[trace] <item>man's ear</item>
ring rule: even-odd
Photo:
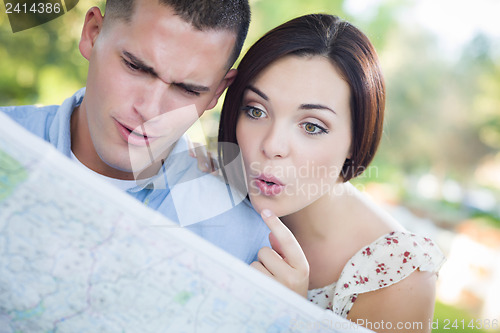
[[[220,83],[216,90],[216,93],[209,105],[207,106],[207,110],[214,108],[217,104],[219,98],[227,87],[229,87],[235,79],[237,74],[237,70],[236,69],[232,69],[227,72],[227,73],[223,79]]]
[[[94,46],[96,40],[98,36],[102,29],[104,17],[98,7],[93,7],[88,10],[86,15],[80,41],[79,46],[80,51],[84,58],[88,60],[90,59],[91,52]]]

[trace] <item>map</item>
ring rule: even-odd
[[[278,283],[185,229],[180,227],[72,162],[47,143],[37,138],[0,113],[0,332],[143,332],[302,332],[369,332],[352,323],[315,306]]]

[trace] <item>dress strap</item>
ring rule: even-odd
[[[372,243],[358,251],[346,264],[336,285],[333,301],[333,311],[346,316],[356,299],[357,295],[390,286],[404,279],[416,270],[437,272],[445,261],[444,255],[431,239],[406,232],[396,231],[380,237]]]

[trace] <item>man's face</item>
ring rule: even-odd
[[[76,127],[77,135],[72,133],[73,146],[93,145],[95,152],[85,148],[85,153],[74,149],[75,155],[85,164],[96,171],[114,178],[130,178],[131,172],[147,167],[148,161],[165,159],[170,151],[169,147],[201,116],[204,111],[215,106],[218,98],[234,76],[234,71],[227,73],[227,64],[235,43],[235,34],[229,31],[198,30],[175,14],[169,7],[147,0],[136,0],[135,9],[130,22],[117,19],[105,21],[97,8],[91,9],[87,15],[80,45],[81,52],[89,61],[89,69],[86,94],[78,111],[80,120]]]

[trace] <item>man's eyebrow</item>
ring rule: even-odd
[[[144,72],[149,74],[155,77],[159,77],[158,73],[151,67],[146,65],[144,62],[129,52],[127,51],[123,51],[123,55],[127,57],[133,65],[137,67]],[[172,82],[172,84],[189,91],[198,92],[206,92],[210,91],[210,87],[200,85],[178,82]]]
[[[301,104],[299,108],[299,109],[306,110],[327,110],[333,112],[335,115],[336,113],[332,108],[319,104]]]
[[[269,97],[264,93],[255,87],[251,85],[248,85],[245,89],[251,90],[252,91],[264,99],[264,100],[269,101]]]
[[[132,62],[134,66],[138,67],[141,70],[153,76],[158,77],[158,75],[154,69],[152,67],[148,66],[141,60],[129,52],[127,51],[123,51],[122,53]]]
[[[181,88],[185,89],[189,91],[198,92],[206,92],[210,91],[210,88],[206,86],[199,85],[186,83],[178,82],[171,83]]]

